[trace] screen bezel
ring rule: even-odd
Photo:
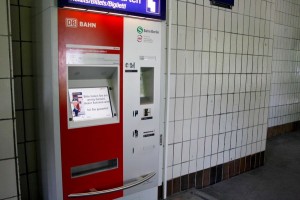
[[[120,114],[119,116],[120,108],[120,95],[119,97],[120,91],[120,66],[115,64],[111,65],[105,64],[106,65],[76,64],[67,64],[68,71],[67,76],[67,89],[65,94],[67,101],[67,113],[68,129],[72,129],[88,127],[119,123],[120,121]],[[75,122],[73,120],[73,116],[70,110],[71,106],[70,107],[69,93],[68,89],[77,88],[97,88],[101,87],[109,87],[109,92],[111,107],[113,110],[113,118],[104,118],[100,119],[86,120]],[[98,68],[107,67],[116,69],[115,78],[115,84],[113,83],[114,81],[103,78],[98,79],[94,77],[95,78],[89,79],[69,79],[69,67],[75,67],[83,68],[87,67]]]

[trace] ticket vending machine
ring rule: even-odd
[[[44,59],[53,58],[51,62],[52,67],[50,74],[46,74],[48,69],[44,67],[39,72],[42,83],[38,86],[42,96],[39,100],[40,113],[39,118],[39,130],[41,134],[41,152],[42,190],[44,199],[61,199],[98,200],[120,199],[151,200],[157,199],[157,193],[159,178],[159,151],[161,143],[159,123],[161,49],[162,23],[158,21],[67,9],[57,8],[54,13],[57,14],[57,34],[50,43],[58,42],[57,49],[53,48],[49,57],[44,55]],[[53,80],[47,83],[42,79]],[[47,84],[53,89],[47,90]],[[47,101],[47,97],[54,100]],[[51,111],[47,110],[52,106]]]

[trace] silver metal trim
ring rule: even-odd
[[[157,174],[155,173],[157,172],[152,172],[150,173],[137,178],[130,182],[125,184],[122,186],[105,190],[98,191],[94,191],[83,193],[74,193],[67,196],[70,198],[82,197],[87,196],[92,196],[105,194],[115,192],[122,190],[123,190],[139,185],[150,179]]]

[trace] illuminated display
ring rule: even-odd
[[[58,7],[71,7],[87,9],[96,10],[106,12],[118,13],[128,15],[138,16],[142,17],[158,19],[165,20],[166,0],[58,0]]]
[[[109,118],[113,117],[112,115],[112,111],[109,93],[107,87],[102,87],[98,88],[79,88],[69,89],[69,94],[70,106],[73,118],[73,121],[78,121],[91,120],[96,119]]]

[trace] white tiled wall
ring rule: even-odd
[[[270,127],[284,124],[300,120],[300,89],[299,85],[300,55],[300,0],[276,0],[275,7],[276,8],[275,15],[274,35],[273,58],[271,94],[270,98],[269,119],[268,127]]]
[[[171,88],[168,159],[168,179],[175,178],[249,155],[265,150],[270,90],[273,41],[273,17],[275,9],[272,1],[258,0],[236,0],[232,10],[211,6],[209,0],[175,0],[173,4],[172,49]]]
[[[17,139],[18,145],[20,182],[21,190],[21,196],[22,200],[32,200],[39,199],[37,185],[38,187],[37,172],[36,145],[35,123],[34,115],[33,90],[33,57],[32,50],[33,46],[32,31],[33,20],[32,13],[34,1],[24,0],[11,0],[10,4],[12,25],[12,39],[13,61],[14,83],[15,94],[17,96],[15,104],[16,117]]]
[[[0,113],[0,199],[19,199],[18,167],[17,163],[18,164],[16,148],[16,140],[15,119],[14,106],[13,85],[14,81],[12,71],[11,36],[10,28],[9,7],[9,0],[0,0],[0,69],[0,94],[1,98]]]

